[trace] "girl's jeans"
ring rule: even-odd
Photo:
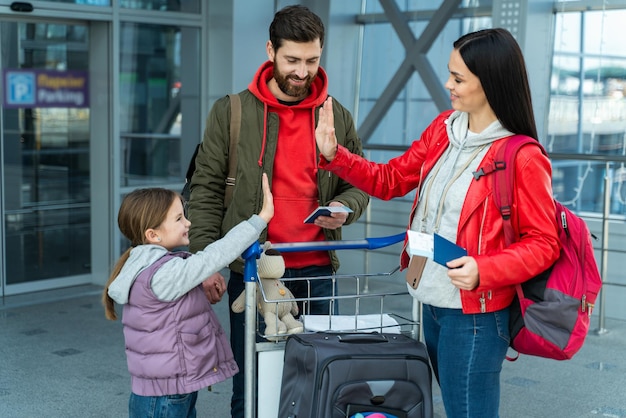
[[[187,394],[156,396],[142,396],[131,393],[129,404],[129,418],[196,418],[196,410],[195,406],[197,398],[197,392]]]
[[[499,414],[500,384],[500,374],[509,344],[509,312],[508,308],[496,312],[480,314],[463,314],[461,309],[436,308],[430,305],[423,305],[423,323],[425,340],[435,376],[439,383],[447,418],[497,418]]]

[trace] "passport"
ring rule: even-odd
[[[320,216],[330,216],[331,213],[339,213],[341,212],[350,213],[354,212],[348,207],[344,206],[320,206],[311,213],[304,221],[304,223],[308,223],[310,224],[314,223],[315,219]]]
[[[433,260],[439,264],[445,267],[447,262],[463,256],[467,256],[467,251],[463,248],[434,232],[433,256]]]

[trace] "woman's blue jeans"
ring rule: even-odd
[[[197,398],[197,391],[187,394],[156,396],[142,396],[131,393],[129,404],[129,418],[196,418],[196,410],[195,406]]]
[[[459,309],[438,308],[428,305],[423,305],[423,325],[425,341],[435,376],[439,383],[447,418],[497,418],[499,414],[500,386],[500,374],[509,344],[509,312],[508,308],[496,312],[480,314],[465,314]]]

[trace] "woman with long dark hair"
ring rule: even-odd
[[[445,267],[427,259],[415,288],[409,285],[409,292],[423,304],[423,324],[425,339],[433,369],[440,386],[447,418],[493,418],[499,416],[500,374],[509,344],[509,307],[515,294],[515,285],[531,278],[548,268],[557,258],[560,250],[552,195],[550,162],[537,147],[524,147],[516,154],[512,214],[512,222],[520,236],[518,241],[506,248],[501,213],[494,202],[493,177],[475,175],[480,168],[493,165],[497,151],[511,135],[521,134],[537,139],[537,135],[524,59],[518,44],[509,32],[503,29],[487,29],[461,36],[454,44],[448,64],[449,76],[445,86],[449,91],[452,109],[439,115],[405,153],[384,164],[371,162],[350,152],[335,141],[331,98],[325,103],[316,131],[317,143],[322,155],[320,167],[336,174],[373,196],[387,200],[417,190],[408,226],[410,230],[430,234],[437,233],[467,250],[467,255],[449,261]],[[400,257],[402,269],[410,265],[411,258],[406,245]]]

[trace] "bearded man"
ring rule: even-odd
[[[262,173],[267,173],[274,198],[275,215],[260,238],[261,242],[280,243],[341,240],[341,227],[357,220],[369,204],[369,196],[333,174],[318,169],[318,152],[314,138],[319,109],[327,98],[328,78],[320,63],[324,40],[324,25],[320,18],[303,5],[286,6],[276,13],[269,29],[269,39],[266,45],[268,61],[261,65],[247,89],[239,93],[241,104],[241,125],[237,148],[237,167],[232,188],[232,202],[224,208],[229,161],[230,97],[217,100],[209,113],[202,142],[196,160],[196,170],[190,182],[191,193],[188,216],[191,222],[189,251],[196,252],[225,235],[231,228],[261,209],[263,195],[261,185]],[[306,252],[284,253],[286,278],[330,276],[339,269],[339,261],[335,251],[310,251]],[[240,372],[234,376],[231,417],[242,418],[244,414],[244,368],[245,314],[230,311],[230,341]],[[329,298],[336,293],[331,279],[286,282],[296,298],[323,298],[306,304],[306,314],[328,314],[336,312],[337,304]],[[361,142],[357,134],[351,114],[335,99],[333,109],[337,142],[356,154],[363,155]],[[230,305],[244,289],[243,264],[238,260],[230,265],[230,275],[227,286]],[[204,282],[208,298],[214,303],[221,300],[224,278],[217,272]],[[348,206],[353,212],[341,212],[318,217],[312,225],[303,221],[318,206]]]

